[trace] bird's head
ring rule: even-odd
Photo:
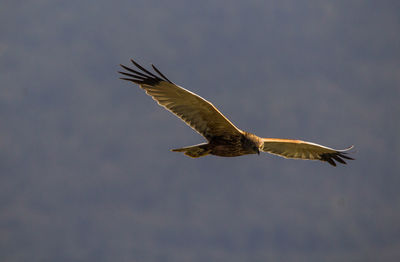
[[[242,142],[243,144],[251,154],[260,154],[260,139],[256,135],[249,133],[246,132],[244,141]]]

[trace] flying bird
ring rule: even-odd
[[[350,160],[354,160],[346,154],[353,146],[347,148],[343,150],[337,150],[317,144],[300,140],[267,138],[262,138],[248,132],[243,131],[238,128],[221,113],[213,104],[196,94],[177,85],[171,81],[164,75],[153,65],[154,73],[149,71],[131,59],[131,61],[136,68],[134,69],[120,65],[126,72],[118,72],[125,76],[120,78],[129,81],[139,85],[150,96],[160,105],[174,114],[182,120],[206,139],[207,143],[200,144],[171,150],[175,152],[181,152],[190,157],[196,158],[208,155],[213,155],[225,157],[234,157],[249,154],[258,154],[262,151],[286,158],[313,160],[318,160],[327,162],[333,166],[336,166],[336,161],[342,164],[346,164],[345,159]]]

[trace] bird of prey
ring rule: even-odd
[[[299,140],[268,138],[261,138],[251,133],[240,130],[221,113],[213,104],[196,94],[177,85],[171,81],[164,75],[153,65],[154,73],[149,71],[131,59],[135,69],[120,64],[120,66],[127,71],[119,73],[125,76],[120,78],[129,81],[139,85],[150,96],[160,105],[174,114],[182,120],[206,139],[207,143],[200,144],[171,150],[175,152],[182,152],[187,156],[195,158],[205,156],[210,154],[225,157],[232,157],[250,154],[259,154],[261,151],[287,158],[327,161],[331,166],[336,166],[336,161],[342,164],[346,164],[344,159],[354,160],[346,154],[353,146],[343,150],[338,150],[313,143]]]

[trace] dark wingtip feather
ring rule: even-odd
[[[333,159],[342,164],[346,164],[346,162],[342,159],[341,159],[339,155],[337,155],[333,154],[332,157]]]
[[[347,164],[345,160],[344,159],[350,160],[354,160],[355,159],[346,155],[347,154],[346,152],[338,151],[336,151],[338,152],[321,154],[321,156],[320,156],[322,161],[326,161],[327,162],[333,166],[336,166],[336,161],[339,163],[343,164]]]
[[[130,59],[133,64],[138,68],[149,75],[157,79],[160,79],[155,75],[153,74],[143,67],[137,63],[132,59]]]
[[[136,75],[142,76],[147,78],[151,78],[151,77],[145,74],[132,69],[126,66],[122,65],[120,65],[121,67],[130,72]]]
[[[354,160],[356,159],[348,156],[347,155],[346,153],[339,153],[338,156],[339,156],[346,159],[350,160]]]
[[[330,157],[326,158],[326,161],[333,166],[336,166],[336,163],[331,159],[333,158],[328,158]]]
[[[131,78],[128,78],[124,77],[119,79],[121,79],[133,82],[140,85],[140,84],[149,85],[155,85],[160,82],[162,81],[166,81],[170,83],[173,83],[164,75],[153,65],[152,66],[156,73],[157,73],[161,76],[160,77],[152,73],[140,65],[135,61],[132,58],[131,61],[140,71],[137,71],[131,68],[121,64],[119,65],[128,72],[124,72],[120,71],[117,72],[123,75]]]
[[[143,84],[143,82],[141,81],[129,78],[120,77],[119,79],[129,81],[139,85]]]
[[[147,79],[146,78],[142,76],[130,74],[131,73],[121,72],[119,70],[118,74],[119,73],[123,75],[138,79],[143,80]]]
[[[165,80],[170,83],[173,83],[164,75],[152,64],[151,63],[152,68]]]

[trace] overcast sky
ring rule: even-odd
[[[400,104],[400,1],[300,1],[294,0],[272,1],[138,1],[134,0],[98,1],[2,1],[0,7],[0,261],[309,261],[400,261]],[[195,160],[168,150],[203,142],[203,138],[174,116],[159,106],[138,87],[118,79],[119,64],[129,65],[131,57],[148,68],[152,62],[172,81],[208,99],[239,128],[266,137],[303,139],[338,149],[353,145],[352,155],[356,160],[335,168],[323,162],[289,160],[266,154],[229,158],[209,156]]]

